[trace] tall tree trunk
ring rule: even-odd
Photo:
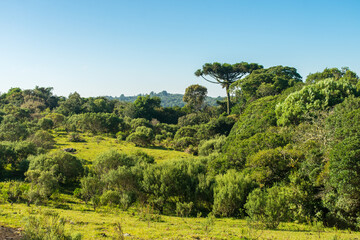
[[[229,85],[226,85],[226,89],[227,99],[227,113],[229,116],[230,112],[230,96],[229,89]]]

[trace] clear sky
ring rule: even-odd
[[[205,63],[210,62],[234,63],[243,61],[258,63],[268,67],[278,65],[285,65],[297,68],[304,79],[309,73],[321,71],[326,67],[338,67],[347,66],[360,75],[360,0],[315,0],[309,1],[293,0],[171,0],[31,0],[0,0],[0,92],[5,92],[12,87],[27,89],[38,87],[54,87],[54,94],[65,96],[74,91],[85,97],[109,95],[114,96],[165,91],[173,93],[184,93],[186,87],[192,84],[200,84],[207,87],[210,96],[225,96],[225,91],[218,85],[213,85],[195,76],[194,72]]]

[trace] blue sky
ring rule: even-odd
[[[5,92],[12,87],[27,89],[37,86],[46,87],[54,87],[54,94],[65,96],[77,90],[83,97],[109,95],[114,96],[165,91],[173,93],[184,93],[186,87],[192,84],[200,84],[207,87],[210,96],[225,96],[225,91],[219,86],[208,83],[194,75],[195,71],[207,62],[221,62],[234,63],[243,61],[259,63],[267,67],[278,65],[285,65],[297,68],[304,79],[309,73],[321,71],[326,67],[338,67],[347,66],[360,75],[360,0],[328,1],[227,0],[154,0],[150,1],[140,0],[117,1],[107,0],[60,0],[0,0],[0,92]]]

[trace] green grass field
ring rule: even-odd
[[[118,209],[110,208],[104,208],[94,211],[83,203],[78,203],[70,201],[61,205],[62,208],[71,208],[66,210],[57,208],[54,206],[31,206],[29,207],[24,204],[6,204],[0,205],[0,224],[15,227],[23,227],[25,217],[31,215],[35,216],[49,211],[58,213],[62,217],[66,218],[66,231],[74,233],[81,233],[84,239],[110,239],[115,238],[118,234],[115,226],[120,223],[122,230],[127,235],[125,239],[242,239],[280,239],[360,239],[360,232],[343,231],[315,226],[285,223],[281,224],[277,230],[266,230],[249,225],[246,220],[233,219],[227,218],[218,218],[211,221],[207,218],[183,218],[171,216],[161,216],[155,221],[140,220],[139,216],[143,216],[141,209],[133,208],[125,212]]]
[[[183,158],[194,158],[194,156],[190,154],[173,150],[167,149],[160,147],[154,147],[144,148],[136,147],[135,144],[122,141],[118,141],[117,139],[103,136],[94,136],[86,134],[81,134],[81,138],[85,141],[83,142],[70,142],[68,139],[68,135],[64,132],[59,132],[54,134],[55,140],[56,141],[55,150],[67,148],[71,147],[76,149],[76,156],[82,159],[92,162],[96,157],[100,153],[110,149],[115,149],[121,152],[130,154],[134,152],[139,150],[144,152],[149,155],[154,157],[156,162],[160,162],[165,160]]]

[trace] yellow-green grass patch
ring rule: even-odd
[[[143,148],[135,146],[135,144],[124,141],[121,141],[114,138],[103,136],[93,136],[89,134],[81,134],[80,136],[85,141],[81,142],[70,142],[66,133],[63,132],[59,133],[54,133],[56,143],[55,146],[55,150],[59,149],[70,148],[76,148],[76,155],[80,158],[91,162],[102,152],[106,151],[110,149],[115,149],[121,152],[129,154],[133,153],[140,150],[153,157],[154,157],[156,162],[161,162],[165,160],[173,159],[186,158],[194,158],[194,156],[190,154],[183,152],[173,150],[160,147],[155,147]]]
[[[171,216],[160,216],[160,221],[157,222],[140,220],[136,208],[126,212],[113,208],[102,208],[97,211],[93,211],[91,207],[87,206],[83,203],[75,203],[73,204],[68,204],[71,210],[58,209],[53,207],[35,206],[28,207],[26,204],[6,204],[0,205],[0,224],[15,227],[20,227],[24,226],[24,217],[31,215],[35,216],[46,211],[53,211],[65,218],[67,223],[66,230],[73,233],[81,233],[84,239],[110,239],[117,234],[115,228],[116,224],[120,222],[123,232],[129,235],[125,239],[238,239],[245,237],[255,239],[360,239],[360,233],[346,230],[336,230],[329,228],[320,228],[302,224],[286,223],[281,224],[277,230],[266,230],[249,226],[246,220],[226,218],[219,218],[215,219],[213,224],[209,224],[208,218],[183,218]]]

